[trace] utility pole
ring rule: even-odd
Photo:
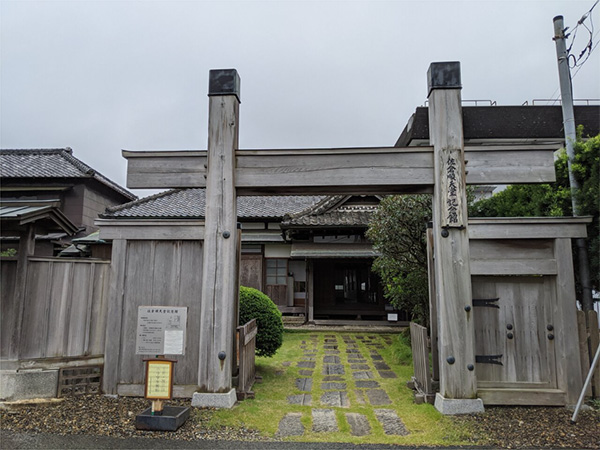
[[[578,206],[576,194],[580,187],[572,171],[572,162],[574,159],[574,144],[576,141],[576,128],[574,116],[572,86],[565,39],[563,16],[560,15],[553,18],[554,26],[554,39],[556,48],[562,105],[563,122],[565,133],[565,143],[568,159],[568,169],[571,194],[573,216],[578,216]],[[593,309],[593,304],[589,271],[589,262],[586,240],[578,237],[575,241],[579,264],[579,276],[582,289],[582,307],[584,311],[589,311]]]

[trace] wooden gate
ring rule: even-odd
[[[506,391],[487,395],[487,402],[518,404],[529,403],[525,390],[535,390],[536,404],[556,405],[565,403],[564,393],[557,390],[556,365],[554,334],[556,294],[553,288],[554,277],[542,276],[538,277],[472,277],[473,301],[478,389],[511,387],[514,399],[508,400]]]
[[[474,324],[475,362],[472,368],[477,378],[477,395],[485,404],[536,405],[565,405],[575,403],[582,383],[581,365],[576,337],[577,328],[573,271],[570,238],[585,236],[587,219],[541,218],[469,219],[469,227],[472,300],[465,300],[464,309]],[[435,307],[431,309],[432,337],[435,345],[435,331],[439,325]],[[439,365],[449,363],[440,358]],[[433,307],[440,302],[433,300]]]

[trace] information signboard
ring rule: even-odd
[[[187,307],[160,306],[139,306],[138,311],[137,333],[136,344],[136,354],[141,355],[184,355],[185,351],[186,328],[187,318]]]
[[[155,360],[147,360],[145,391],[145,397],[149,399],[156,399],[167,400],[172,398],[172,387],[173,365],[174,361],[163,359],[157,359]]]

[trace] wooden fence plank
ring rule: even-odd
[[[431,395],[435,394],[432,383],[431,371],[430,366],[427,332],[427,328],[421,326],[413,322],[410,323],[411,345],[413,358],[414,376],[414,380],[418,390],[427,395]]]
[[[14,335],[17,331],[17,322],[19,318],[20,306],[15,295],[17,268],[17,261],[2,259],[0,262],[0,278],[2,286],[0,290],[0,317],[2,321],[0,328],[0,357],[3,359],[9,359]]]
[[[249,394],[255,381],[256,374],[255,365],[255,356],[257,328],[257,324],[256,319],[252,319],[251,321],[237,328],[238,336],[239,373],[238,376],[238,393],[242,394]],[[244,399],[244,395],[240,396]]]

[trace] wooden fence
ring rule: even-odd
[[[413,322],[410,323],[411,343],[414,370],[413,385],[417,392],[414,399],[418,402],[423,400],[432,403],[435,396],[435,390],[433,385],[432,378],[429,355],[428,334],[426,328]]]
[[[600,340],[600,334],[598,318],[598,314],[594,311],[589,311],[586,313],[582,311],[578,311],[577,316],[579,339],[579,346],[582,365],[582,377],[584,382],[590,369],[590,365],[597,350]],[[600,368],[596,367],[591,383],[585,395],[590,396],[594,395],[596,399],[600,397]],[[586,315],[587,314],[587,326],[586,323]],[[589,341],[590,347],[587,346]]]
[[[27,263],[27,269],[25,275],[25,291],[23,296],[17,296],[15,290],[17,273],[15,260],[1,260],[2,287],[1,302],[1,336],[0,357],[5,360],[23,360],[57,358],[73,358],[104,355],[104,348],[107,307],[107,295],[111,262],[100,260],[29,257]]]
[[[256,318],[252,320],[244,325],[237,328],[238,336],[238,347],[239,369],[237,394],[239,399],[252,398],[254,395],[251,390],[256,378],[255,363],[255,356],[257,328]]]

